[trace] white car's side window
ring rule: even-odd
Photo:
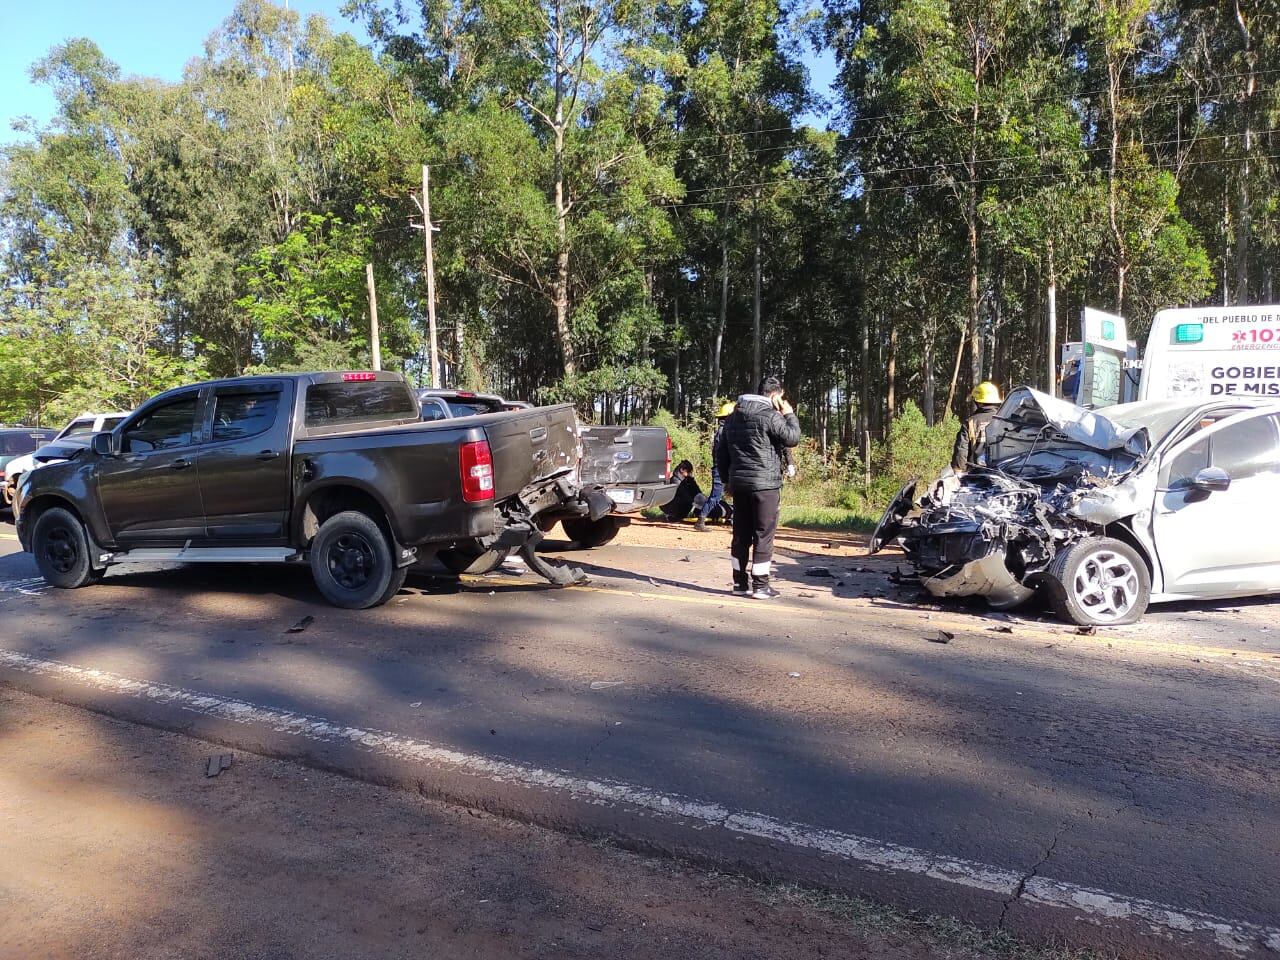
[[[1211,446],[1211,465],[1225,470],[1232,480],[1239,480],[1265,473],[1280,472],[1280,434],[1277,430],[1277,417],[1267,416],[1247,419],[1227,427],[1213,435]]]
[[[1179,489],[1189,486],[1198,472],[1209,466],[1209,439],[1205,438],[1174,457],[1167,469],[1167,474],[1162,485],[1169,489]]]

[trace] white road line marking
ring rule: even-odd
[[[919,875],[1012,898],[1025,877],[1020,872],[841,832],[780,820],[762,813],[730,810],[716,803],[673,795],[617,781],[578,778],[569,774],[465,753],[387,732],[342,724],[318,717],[255,705],[249,702],[126,677],[0,648],[0,666],[245,724],[262,723],[279,732],[322,742],[343,742],[401,760],[454,769],[500,782],[560,792],[577,800],[597,804],[627,804],[666,817],[678,817],[799,848],[826,853],[875,870]],[[1071,910],[1092,920],[1121,919],[1139,922],[1161,936],[1176,933],[1212,936],[1219,946],[1240,954],[1261,946],[1280,952],[1280,928],[1230,920],[1212,915],[1036,876],[1026,880],[1021,898],[1034,903]]]
[[[33,578],[9,579],[0,579],[0,594],[13,594],[13,596],[0,596],[0,603],[22,596],[38,596],[44,594],[49,588],[48,583],[41,577]]]

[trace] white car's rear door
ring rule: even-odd
[[[1226,418],[1189,436],[1163,455],[1153,515],[1153,530],[1158,559],[1164,575],[1164,594],[1205,597],[1226,597],[1280,591],[1280,424],[1280,414],[1249,412]],[[1230,489],[1206,494],[1191,486],[1196,473],[1209,466],[1220,467],[1230,476]]]

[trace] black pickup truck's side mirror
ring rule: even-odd
[[[99,456],[108,457],[116,456],[118,451],[113,433],[104,431],[94,434],[91,441],[91,448],[94,453]]]
[[[1231,481],[1229,474],[1223,469],[1219,467],[1206,467],[1196,473],[1191,484],[1192,489],[1199,491],[1206,495],[1215,492],[1223,492],[1229,488]]]

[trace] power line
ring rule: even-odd
[[[885,185],[865,187],[858,194],[869,193],[975,186],[997,183],[1043,181],[1066,181],[1073,175],[1055,171],[1038,174],[1024,174],[987,178],[977,178],[969,180],[957,180],[951,183],[931,182]],[[1181,164],[1172,164],[1156,161],[1151,163],[1151,169],[1165,171],[1218,164],[1240,162],[1238,157],[1187,161]],[[722,207],[724,200],[690,202],[679,201],[655,205],[663,209]],[[1254,160],[1265,160],[1280,159],[1280,153],[1254,155]],[[832,176],[818,179],[832,180],[837,177]],[[778,183],[797,182],[793,181],[774,181]]]

